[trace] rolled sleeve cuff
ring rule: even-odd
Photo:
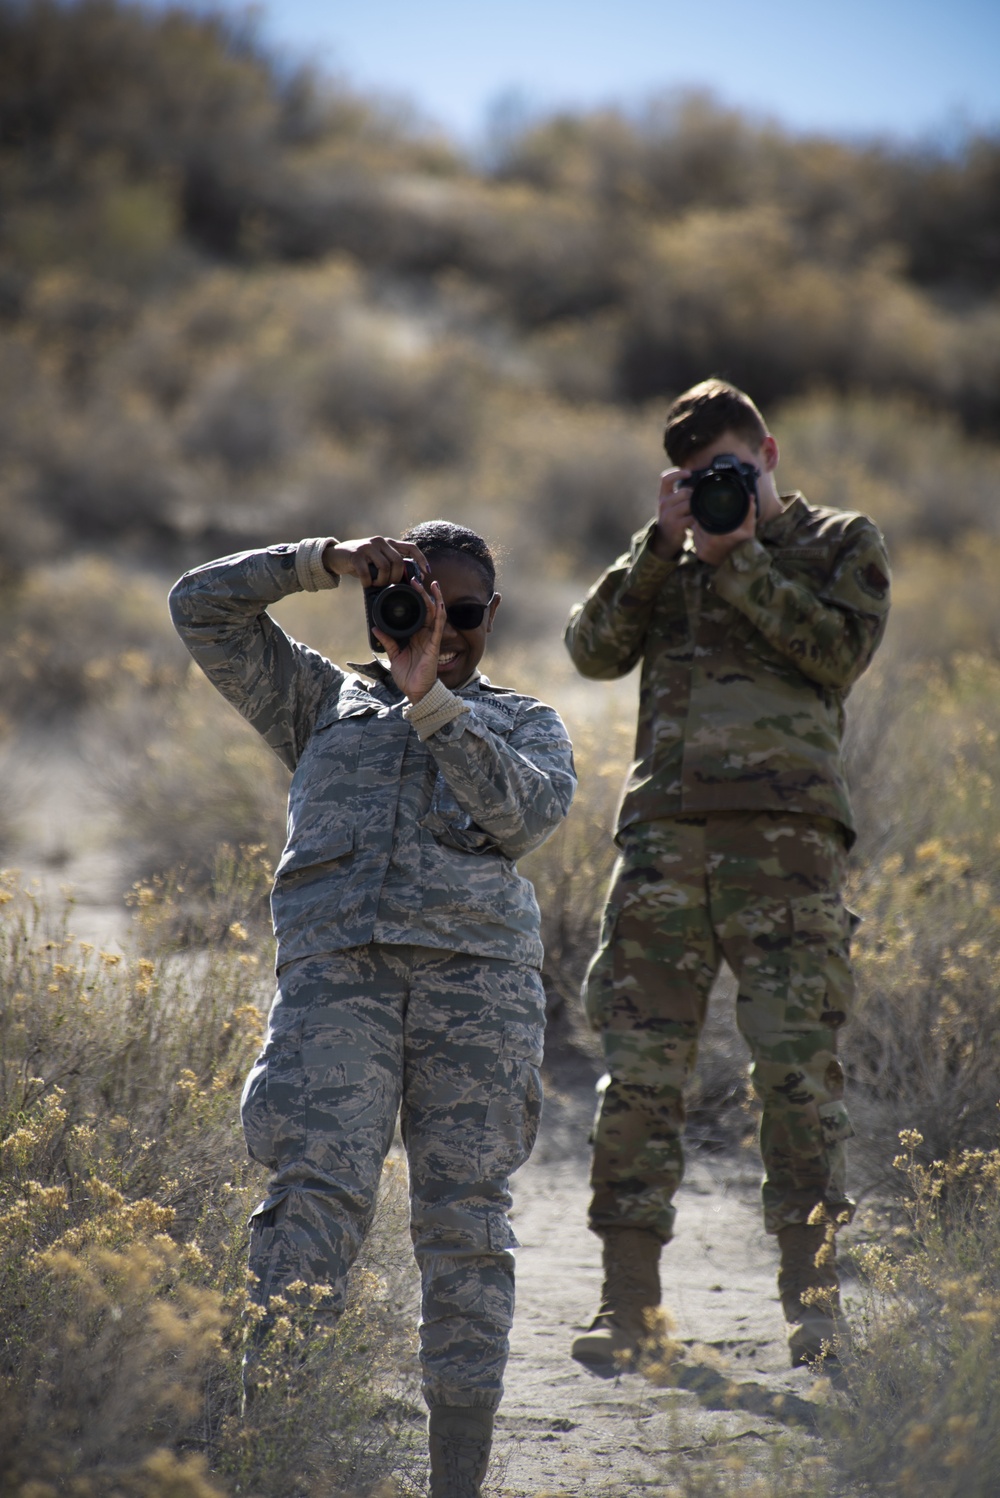
[[[327,545],[336,544],[335,538],[334,537],[306,538],[298,543],[295,556],[295,570],[302,589],[306,591],[318,591],[335,588],[339,585],[339,576],[329,573],[323,564],[323,555]]]
[[[655,521],[650,524],[639,546],[636,550],[627,573],[629,591],[640,593],[651,591],[655,592],[666,577],[675,570],[682,554],[683,548],[679,550],[676,556],[668,559],[661,558],[651,549],[656,526]]]
[[[729,602],[735,602],[738,597],[745,596],[752,583],[769,571],[772,559],[766,548],[755,537],[737,545],[716,569],[714,584],[717,592]]]
[[[403,715],[415,728],[422,743],[442,727],[470,711],[469,705],[449,689],[439,680],[435,680],[434,684],[420,701],[407,704],[403,709]]]

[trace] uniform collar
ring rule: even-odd
[[[806,504],[803,495],[797,491],[780,497],[782,510],[760,527],[757,534],[762,541],[781,544],[791,537],[801,521]]]

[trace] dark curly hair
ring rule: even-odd
[[[458,556],[468,558],[479,567],[485,578],[491,595],[495,591],[496,567],[490,547],[483,537],[468,528],[443,520],[437,519],[420,523],[406,530],[401,539],[415,543],[429,560],[436,556]]]

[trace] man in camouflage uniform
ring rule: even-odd
[[[712,379],[680,396],[668,413],[664,445],[673,464],[661,480],[658,514],[572,613],[565,636],[572,659],[584,676],[611,680],[642,664],[636,751],[623,793],[616,834],[620,852],[584,997],[589,1020],[602,1035],[607,1069],[593,1140],[591,1227],[603,1240],[606,1286],[594,1326],[574,1343],[573,1356],[596,1364],[635,1354],[650,1308],[659,1303],[658,1253],[674,1231],[674,1196],[683,1176],[684,1088],[693,1070],[710,987],[724,957],[739,980],[737,1021],[751,1051],[753,1085],[762,1103],[763,1220],[781,1247],[779,1284],[793,1363],[813,1360],[843,1334],[832,1232],[852,1214],[845,1181],[844,1142],[851,1133],[836,1035],[851,1011],[850,917],[841,899],[846,854],[855,835],[841,756],[845,698],[883,637],[889,601],[889,570],[876,526],[863,515],[813,507],[799,494],[779,497],[774,477],[779,451],[752,402],[733,387]],[[756,468],[758,500],[735,530],[710,535],[691,518],[689,475],[727,453]]]
[[[420,1345],[424,1395],[430,1408],[431,1492],[434,1498],[473,1498],[480,1490],[507,1355],[514,1286],[508,1177],[529,1155],[539,1121],[543,1007],[538,903],[513,861],[546,839],[567,812],[575,785],[571,747],[556,712],[534,699],[494,686],[477,670],[499,601],[489,549],[473,532],[434,521],[399,541],[319,539],[230,556],[185,574],[170,594],[174,623],[200,667],[292,770],[286,843],[272,894],[279,980],[263,1051],[247,1079],[241,1110],[248,1149],[272,1171],[266,1196],[252,1215],[249,1263],[261,1307],[278,1294],[309,1303],[309,1287],[328,1285],[333,1318],[343,1309],[346,1277],[371,1220],[379,1180],[398,1112],[409,1164],[412,1238],[422,1277]],[[267,606],[296,591],[332,588],[347,574],[381,586],[402,581],[406,559],[435,581],[416,585],[428,609],[428,625],[404,643],[378,636],[390,659],[349,673],[286,635],[267,613]]]

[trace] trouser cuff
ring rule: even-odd
[[[425,1390],[424,1399],[428,1408],[467,1409],[472,1408],[496,1412],[502,1399],[502,1395],[470,1391],[454,1397],[443,1397],[431,1394]]]

